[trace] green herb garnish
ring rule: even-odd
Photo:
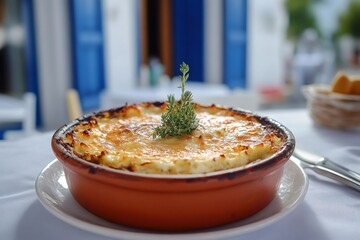
[[[181,86],[178,87],[182,89],[181,99],[178,101],[176,101],[174,95],[169,95],[168,100],[169,104],[167,108],[167,112],[163,113],[161,117],[162,121],[161,125],[155,128],[153,135],[153,139],[159,136],[164,139],[167,136],[171,136],[178,137],[190,134],[194,130],[198,127],[199,122],[194,111],[195,105],[192,98],[192,93],[189,91],[185,91],[185,83],[189,76],[189,66],[183,62],[180,66],[180,70],[182,74],[180,75],[181,81]]]

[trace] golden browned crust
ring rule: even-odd
[[[81,158],[96,163],[118,169],[124,169],[135,172],[163,174],[182,174],[205,173],[242,166],[256,160],[265,158],[278,151],[284,145],[284,140],[279,133],[263,124],[255,117],[249,114],[216,106],[202,106],[197,104],[195,109],[199,122],[199,127],[190,135],[177,138],[171,137],[153,139],[152,135],[155,127],[161,123],[161,113],[165,111],[167,105],[163,103],[144,103],[122,107],[118,109],[101,112],[83,120],[73,126],[64,136],[61,140],[63,145],[71,152]]]

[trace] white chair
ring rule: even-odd
[[[0,96],[0,122],[5,123],[19,122],[22,123],[22,130],[11,130],[5,131],[4,136],[4,140],[10,140],[17,139],[23,137],[27,137],[33,135],[37,133],[36,126],[36,95],[30,92],[26,92],[21,100],[16,98],[4,95]]]

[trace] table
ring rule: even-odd
[[[0,142],[0,154],[1,158],[0,177],[0,239],[11,240],[34,239],[38,240],[45,239],[85,239],[90,240],[111,239],[78,229],[58,219],[46,210],[37,199],[34,188],[36,177],[45,166],[54,159],[50,144],[52,133],[45,133],[33,137],[16,141]],[[359,239],[360,233],[360,193],[346,187],[338,183],[314,173],[310,170],[306,170],[310,180],[308,192],[304,200],[293,212],[271,225],[254,232],[239,236],[231,239],[290,239],[294,240],[313,239]],[[319,154],[324,155],[341,164],[356,171],[360,172],[360,131],[341,131],[319,127],[313,123],[305,109],[293,109],[291,110],[273,110],[263,113],[285,124],[295,135],[298,147]]]

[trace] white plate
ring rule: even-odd
[[[285,170],[281,182],[278,193],[274,199],[265,209],[250,217],[234,223],[212,228],[196,231],[177,233],[165,233],[153,231],[148,231],[119,225],[111,223],[92,214],[80,206],[74,199],[69,191],[61,164],[56,159],[46,166],[37,179],[35,187],[39,200],[47,210],[62,220],[81,229],[103,235],[116,238],[135,239],[214,239],[222,239],[247,233],[264,227],[280,219],[293,210],[303,199],[307,190],[308,184],[308,180],[306,175],[302,169],[292,161],[288,161],[285,166]]]

